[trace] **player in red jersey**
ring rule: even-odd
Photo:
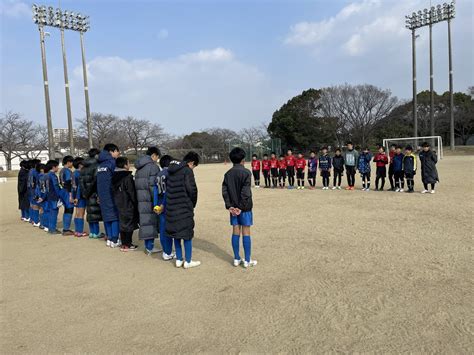
[[[262,170],[264,178],[265,184],[265,188],[269,188],[271,183],[270,180],[270,161],[267,154],[266,153],[263,157],[262,164]]]
[[[298,189],[304,189],[304,181],[305,175],[304,171],[306,166],[306,161],[302,153],[299,153],[297,158],[295,162],[295,165],[297,173],[296,172],[297,179],[297,183]]]
[[[272,152],[271,155],[270,163],[271,173],[272,184],[272,188],[276,188],[278,183],[278,175],[279,177],[278,167],[279,165],[277,157],[275,152]]]
[[[257,155],[253,153],[252,158],[251,166],[252,168],[252,172],[254,179],[255,188],[259,188],[260,186],[260,176],[261,164],[260,160],[257,159]]]
[[[293,189],[294,187],[295,177],[294,179],[295,173],[295,167],[296,159],[294,155],[293,154],[291,149],[288,149],[287,154],[285,158],[286,165],[287,167],[286,169],[288,178],[288,182],[289,184],[288,189]]]
[[[285,187],[287,168],[285,157],[284,155],[280,155],[280,158],[278,162],[279,174],[279,184],[280,188],[284,188]]]

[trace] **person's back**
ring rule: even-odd
[[[28,165],[27,161],[22,161],[20,164],[20,170],[18,174],[17,190],[18,194],[19,209],[21,210],[21,220],[27,222],[25,221],[29,221],[30,216],[29,215],[29,211],[30,205],[28,197],[28,172],[27,165]]]
[[[232,227],[232,246],[234,254],[234,259],[233,263],[235,267],[239,266],[242,262],[239,251],[240,247],[240,236],[242,236],[245,259],[243,263],[245,268],[257,265],[257,261],[251,259],[251,240],[250,229],[253,224],[253,215],[252,211],[253,205],[251,189],[251,172],[244,167],[245,151],[240,148],[234,148],[229,154],[230,159],[234,165],[229,171],[225,173],[222,185],[222,194],[225,205],[230,214],[230,223]]]
[[[83,166],[80,172],[79,181],[80,198],[82,198],[86,200],[87,221],[89,225],[89,238],[94,239],[100,238],[100,230],[99,223],[102,219],[101,211],[97,195],[97,172],[98,162],[97,157],[100,152],[97,148],[91,148],[88,153],[89,157],[83,161]]]
[[[155,184],[157,175],[159,173],[160,169],[157,163],[161,153],[157,147],[150,147],[144,156],[140,157],[135,163],[136,170],[135,175],[135,186],[137,193],[138,208],[140,224],[139,239],[144,241],[145,251],[148,255],[158,252],[159,250],[155,248],[154,240],[158,235],[159,224],[157,215],[153,212],[153,188]]]
[[[166,233],[169,237],[174,238],[174,242],[176,251],[176,267],[192,268],[200,265],[200,261],[192,261],[192,240],[194,237],[194,209],[197,203],[198,191],[195,181],[193,170],[199,163],[199,156],[194,152],[189,152],[184,158],[182,162],[175,160],[171,161],[168,170],[166,198]],[[185,254],[185,261],[183,261],[182,245],[182,241],[184,242]]]
[[[422,193],[426,193],[430,192],[428,184],[432,185],[431,186],[431,193],[435,193],[435,183],[439,182],[439,178],[436,166],[438,160],[435,152],[431,150],[429,143],[426,142],[422,144],[422,150],[419,154],[421,165],[421,174],[422,182],[424,186]]]

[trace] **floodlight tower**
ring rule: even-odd
[[[452,51],[451,42],[451,21],[455,16],[455,5],[454,1],[449,4],[445,3],[443,5],[431,6],[430,9],[425,9],[422,11],[414,12],[410,15],[406,16],[406,27],[412,31],[413,80],[413,114],[415,130],[415,137],[417,137],[417,119],[416,110],[417,106],[416,93],[416,79],[415,38],[415,30],[425,26],[429,26],[429,39],[430,77],[430,124],[431,136],[435,136],[434,111],[434,86],[433,63],[432,27],[436,23],[444,21],[448,21],[448,40],[449,62],[450,113],[450,140],[451,150],[454,150],[454,112],[453,89]]]
[[[81,14],[77,14],[77,30],[79,31],[80,35],[81,50],[82,60],[83,73],[84,89],[85,100],[86,110],[86,120],[88,136],[88,142],[89,148],[93,148],[92,133],[92,124],[90,114],[89,96],[88,87],[87,68],[85,54],[84,38],[84,34],[90,27],[88,20],[88,16],[85,16]]]
[[[44,26],[48,24],[48,19],[46,13],[46,7],[33,4],[32,8],[33,14],[33,19],[34,23],[38,25],[38,29],[40,34],[40,42],[42,62],[44,92],[46,112],[46,116],[48,136],[48,154],[50,159],[55,159],[54,138],[52,124],[51,111],[48,79],[46,58],[45,41],[45,37]]]

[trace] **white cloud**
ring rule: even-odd
[[[0,15],[13,18],[28,17],[31,15],[31,10],[29,6],[25,3],[20,1],[14,0],[2,0],[0,4]]]
[[[269,120],[274,110],[280,103],[281,98],[272,91],[272,85],[262,72],[253,66],[237,60],[231,50],[220,48],[195,52],[164,60],[152,59],[127,60],[120,57],[97,57],[88,62],[89,83],[92,111],[108,112],[120,115],[133,115],[137,117],[146,118],[163,125],[166,130],[175,133],[182,133],[212,126],[217,126],[237,129]],[[73,107],[83,107],[83,99],[81,95],[82,83],[82,68],[78,67],[74,69],[74,78],[70,91],[78,94]]]

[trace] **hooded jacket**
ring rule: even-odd
[[[140,240],[154,239],[158,236],[159,220],[158,216],[153,212],[153,189],[160,169],[156,162],[149,156],[146,155],[139,158],[135,163],[136,170],[135,177],[135,186],[137,195],[139,219],[140,228],[139,235]]]
[[[416,173],[417,166],[416,157],[413,153],[409,154],[404,155],[402,162],[403,168],[404,173],[407,175],[415,175]]]
[[[358,164],[358,169],[361,174],[369,173],[371,172],[371,168],[370,163],[372,159],[372,155],[370,152],[366,153],[365,154],[364,152],[359,155]]]
[[[87,200],[87,221],[90,223],[96,223],[102,221],[101,210],[97,198],[97,183],[96,178],[98,162],[96,158],[88,158],[83,163],[83,167],[81,170],[79,180],[79,188],[81,195],[81,197]]]
[[[29,171],[27,169],[21,168],[18,175],[18,180],[17,187],[18,195],[19,207],[17,207],[21,210],[25,210],[30,208],[30,203],[28,197],[28,175]]]
[[[226,209],[233,207],[238,208],[243,212],[251,211],[253,206],[251,187],[251,173],[242,164],[235,164],[232,168],[225,173],[222,185],[222,194],[225,204]]]
[[[426,151],[428,152],[422,151],[419,154],[421,165],[421,175],[423,183],[429,184],[438,182],[439,180],[438,174],[436,166],[437,162],[437,156],[435,152],[431,150]]]
[[[112,178],[112,184],[115,203],[117,207],[119,216],[120,228],[120,232],[132,232],[138,228],[138,219],[137,200],[135,186],[132,174],[131,172],[123,169],[116,169]]]
[[[103,150],[99,155],[98,161],[99,165],[97,169],[97,192],[99,199],[99,203],[103,220],[105,222],[119,221],[118,212],[114,202],[112,186],[112,177],[115,170],[115,160],[110,153],[110,152]]]
[[[166,232],[169,237],[181,239],[190,240],[194,237],[194,209],[197,203],[198,191],[195,181],[193,170],[189,168],[186,162],[172,161],[168,169],[167,188],[167,194],[166,199],[167,203],[166,218]]]

